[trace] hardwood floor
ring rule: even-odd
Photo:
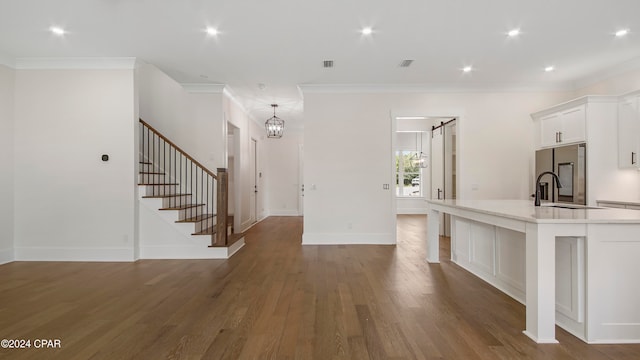
[[[538,346],[524,335],[525,307],[448,261],[448,242],[442,241],[442,264],[425,263],[425,216],[399,216],[398,246],[301,246],[302,218],[272,216],[247,231],[246,247],[230,260],[145,260],[134,263],[49,263],[17,262],[0,266],[0,339],[31,339],[31,349],[0,349],[0,358],[13,359],[381,359],[640,359],[640,345],[588,345],[557,328],[559,344]],[[34,339],[60,339],[62,349],[34,349]]]

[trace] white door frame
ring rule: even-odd
[[[298,216],[304,216],[304,190],[305,192],[304,183],[304,144],[300,143],[298,146],[299,173],[298,194]]]

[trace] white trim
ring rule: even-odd
[[[396,245],[394,234],[390,233],[303,233],[302,245],[332,245],[355,244],[393,245]]]
[[[625,73],[631,71],[640,69],[640,56],[614,66],[608,67],[604,69],[591,74],[581,79],[574,82],[574,88],[577,90],[587,87]]]
[[[575,90],[572,83],[549,84],[537,83],[522,84],[514,83],[476,83],[466,84],[463,88],[459,84],[451,83],[435,83],[431,84],[301,84],[297,86],[305,93],[473,93],[496,92],[563,92]]]
[[[237,105],[247,117],[259,126],[261,127],[264,126],[264,123],[260,123],[247,109],[241,102],[238,98],[234,91],[229,85],[225,85],[224,89],[223,90],[223,94],[227,95],[231,101]]]
[[[427,208],[406,208],[398,206],[397,210],[397,214],[400,215],[425,215],[429,212]]]
[[[73,70],[86,69],[112,70],[135,69],[136,63],[136,57],[79,57],[77,58],[17,58],[15,61],[15,68],[21,70]]]
[[[544,116],[563,110],[579,106],[584,104],[591,103],[617,103],[619,98],[617,95],[587,95],[558,104],[551,107],[540,110],[530,114],[532,119],[537,119]]]
[[[3,249],[0,249],[0,265],[2,264],[9,263],[14,261],[14,249],[12,248],[7,248]]]
[[[194,93],[201,94],[205,93],[214,94],[218,94],[223,93],[225,88],[225,84],[207,84],[199,83],[201,84],[195,83],[184,83],[180,84],[187,93]]]
[[[134,261],[134,250],[132,247],[124,248],[107,247],[101,248],[51,247],[15,247],[15,261],[92,261],[100,262],[104,261],[109,262],[130,262]]]
[[[229,247],[208,247],[204,248],[200,246],[179,246],[175,245],[161,246],[145,246],[140,248],[140,259],[228,259],[241,249],[245,245],[244,236]]]

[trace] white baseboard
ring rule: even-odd
[[[245,245],[244,238],[243,238],[226,248],[216,247],[186,246],[177,246],[173,245],[165,246],[149,246],[141,247],[140,252],[140,259],[227,259],[231,257]]]
[[[428,210],[424,208],[397,208],[397,214],[400,215],[420,215],[425,214],[425,216],[428,212]]]
[[[385,233],[303,233],[302,242],[303,245],[333,245],[356,244],[390,245],[395,245],[396,241],[395,234]]]
[[[14,261],[14,249],[12,248],[7,248],[3,249],[0,249],[0,265],[2,264],[9,263]]]
[[[52,248],[40,247],[15,247],[15,261],[74,261],[81,262],[85,261],[90,262],[130,262],[135,261],[134,256],[134,250],[132,247],[126,248],[83,248],[61,247]]]

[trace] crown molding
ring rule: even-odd
[[[112,70],[135,69],[137,61],[135,57],[79,57],[77,58],[17,58],[15,61],[15,68],[19,70]]]
[[[447,83],[426,83],[424,84],[299,84],[298,87],[304,93],[472,93],[495,92],[559,92],[574,91],[573,84],[569,83],[553,84],[542,84],[538,83],[532,84],[500,83],[472,83],[461,86],[459,84]]]
[[[249,119],[254,122],[260,126],[263,126],[247,109],[244,105],[239,99],[232,88],[228,85],[224,88],[223,92],[232,102],[236,104]]]
[[[558,104],[551,107],[540,110],[530,114],[531,118],[535,119],[563,110],[575,107],[583,104],[592,103],[617,103],[619,99],[619,95],[587,95]]]
[[[208,94],[219,94],[223,93],[225,88],[225,84],[219,84],[197,83],[183,83],[179,85],[181,85],[185,91],[189,93]]]
[[[631,71],[640,69],[640,56],[632,59],[594,73],[588,76],[574,82],[575,91],[598,83],[623,74]]]

